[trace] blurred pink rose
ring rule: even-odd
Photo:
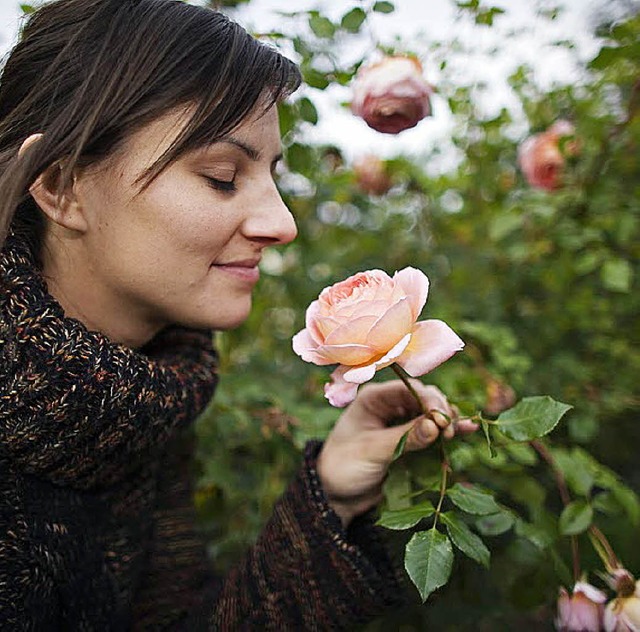
[[[606,596],[603,592],[586,582],[576,582],[571,597],[565,589],[561,587],[557,607],[558,611],[555,623],[556,629],[562,632],[598,632],[602,629],[602,625]]]
[[[433,90],[423,77],[421,63],[416,58],[401,56],[384,57],[381,61],[360,68],[354,81],[351,108],[354,114],[363,118],[370,127],[380,132],[391,134],[396,134],[406,129],[414,127],[419,121],[431,114],[430,96]]]
[[[607,632],[640,632],[640,580],[636,581],[634,586],[632,582],[629,587],[625,586],[630,583],[623,581],[619,583],[625,587],[618,592],[618,596],[607,604],[604,616],[604,627]],[[628,577],[632,579],[629,573]]]
[[[373,195],[382,195],[388,191],[393,183],[386,169],[385,163],[375,155],[367,155],[355,160],[353,167],[358,187],[365,193]]]
[[[565,163],[565,158],[561,149],[561,138],[574,135],[574,127],[569,121],[559,120],[544,132],[529,137],[520,146],[518,152],[518,161],[525,178],[531,186],[551,191],[555,190],[560,187]],[[564,150],[566,155],[575,155],[579,149],[576,140],[565,144]]]
[[[416,322],[427,299],[429,284],[428,278],[419,270],[407,267],[391,277],[381,270],[374,270],[358,273],[323,290],[306,311],[306,327],[293,337],[293,349],[303,360],[319,365],[339,364],[332,374],[332,382],[325,386],[325,395],[333,406],[342,407],[354,400],[359,385],[371,379],[377,370],[396,363],[412,376],[416,377],[426,374],[463,348],[464,343],[449,326],[437,319]]]

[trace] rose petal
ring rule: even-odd
[[[376,366],[375,362],[368,365],[354,368],[350,367],[346,367],[348,368],[344,375],[345,380],[350,383],[362,384],[368,381],[374,377],[376,370]]]
[[[577,581],[575,585],[573,590],[574,594],[578,593],[582,593],[590,600],[595,603],[605,603],[607,600],[607,595],[602,591],[598,589],[592,585],[586,582]]]
[[[334,318],[343,321],[356,317],[365,316],[372,316],[381,317],[392,303],[388,300],[369,300],[368,298],[359,302],[349,303],[342,306],[332,314]]]
[[[319,344],[324,344],[325,339],[331,332],[339,327],[343,322],[333,317],[325,316],[319,316],[314,323],[316,330],[321,337],[321,343]]]
[[[358,344],[364,344],[368,346],[372,346],[367,339],[370,330],[378,320],[375,316],[361,316],[342,324],[331,332],[325,339],[325,345]]]
[[[345,380],[352,382],[363,383],[371,379],[377,370],[384,368],[395,362],[398,357],[403,353],[409,343],[412,335],[408,334],[400,341],[386,354],[378,360],[366,366],[351,368],[346,371],[344,375]]]
[[[339,407],[344,407],[353,401],[357,394],[358,385],[353,383],[347,382],[343,379],[346,367],[338,366],[331,375],[331,382],[326,384],[324,388],[325,396],[329,401],[332,406]]]
[[[429,279],[422,271],[411,267],[407,267],[396,273],[393,278],[396,283],[401,286],[407,297],[409,297],[414,322],[418,318],[427,300],[429,288]]]
[[[310,336],[318,345],[323,343],[325,334],[319,329],[317,324],[321,311],[320,303],[316,300],[308,306],[305,316],[305,326]]]
[[[374,349],[365,345],[353,344],[346,344],[342,345],[323,345],[316,350],[317,354],[330,361],[326,363],[349,365],[347,366],[355,366],[370,362],[373,357],[376,357],[380,354]]]
[[[447,324],[442,321],[433,319],[416,323],[409,343],[405,352],[395,361],[413,377],[422,376],[438,366],[464,347],[464,343]]]
[[[406,334],[410,332],[415,321],[412,312],[410,301],[407,297],[405,297],[392,306],[377,320],[368,333],[365,340],[366,344],[378,350],[383,353],[395,346]]]
[[[292,346],[295,353],[301,357],[304,361],[316,364],[322,366],[324,365],[335,364],[335,361],[329,360],[317,353],[317,345],[306,328],[294,335],[292,339]]]

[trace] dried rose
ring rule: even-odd
[[[387,170],[384,161],[373,155],[366,155],[355,161],[353,167],[357,185],[365,193],[375,195],[382,195],[390,189],[392,182]]]
[[[486,384],[486,402],[483,410],[490,415],[497,415],[513,406],[516,402],[516,393],[510,385],[494,378],[489,378]]]
[[[415,58],[403,56],[384,57],[381,61],[360,68],[354,81],[351,108],[354,114],[363,118],[370,127],[380,132],[391,134],[396,134],[406,129],[414,127],[419,121],[431,114],[431,100],[432,89],[423,76],[421,63]]]
[[[293,337],[293,349],[303,360],[319,365],[339,364],[332,374],[332,383],[325,386],[325,395],[332,405],[342,407],[354,400],[359,385],[371,379],[378,370],[397,362],[413,378],[426,374],[463,348],[464,343],[443,320],[429,320],[416,322],[427,299],[429,284],[428,278],[419,270],[407,267],[391,277],[381,270],[372,270],[356,274],[323,290],[306,311],[306,327]]]

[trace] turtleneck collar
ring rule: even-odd
[[[10,234],[0,256],[0,439],[4,453],[16,466],[57,483],[84,489],[111,485],[131,472],[152,453],[165,447],[178,430],[192,422],[208,403],[215,389],[217,360],[209,332],[173,327],[164,330],[140,350],[113,343],[101,333],[88,330],[81,322],[65,316],[62,308],[49,293],[28,244],[15,234]]]

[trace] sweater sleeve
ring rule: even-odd
[[[240,563],[224,578],[215,578],[205,556],[202,536],[194,527],[194,512],[185,460],[180,473],[168,468],[159,504],[154,516],[155,532],[143,582],[133,602],[133,631],[160,630],[187,632],[259,630],[341,630],[371,619],[388,608],[403,602],[407,595],[400,574],[393,566],[381,541],[379,528],[374,526],[370,516],[356,518],[345,532],[336,514],[327,505],[316,471],[316,460],[321,444],[311,441],[306,447],[304,464],[282,498],[276,503],[272,517]]]
[[[222,630],[331,630],[350,629],[354,624],[366,622],[386,609],[404,601],[399,576],[390,561],[379,537],[378,529],[367,516],[357,518],[346,531],[337,515],[328,506],[317,475],[316,462],[320,442],[310,442],[306,449],[304,466],[275,507],[273,515],[254,546],[243,560],[224,580],[215,599],[193,629]]]

